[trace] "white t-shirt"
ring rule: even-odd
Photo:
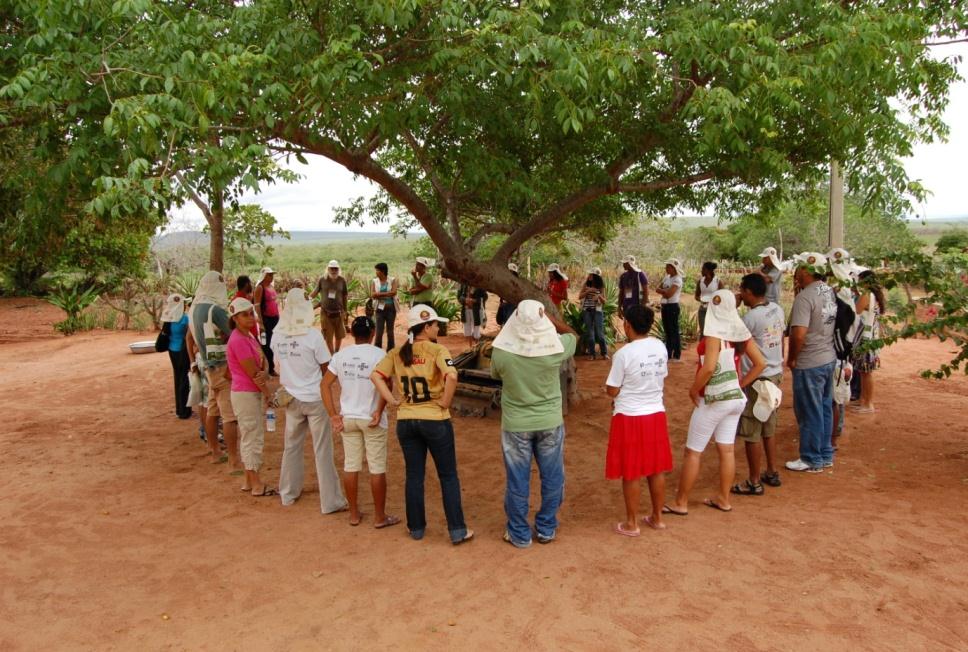
[[[702,304],[706,304],[710,302],[715,292],[720,289],[720,282],[718,277],[715,275],[708,285],[706,283],[704,278],[700,278],[698,282],[700,293],[700,301]]]
[[[607,386],[620,387],[620,392],[614,402],[614,413],[619,413],[629,416],[642,416],[664,411],[663,398],[664,379],[668,374],[668,354],[663,342],[653,336],[629,342],[614,354],[610,372],[606,381]]]
[[[322,379],[321,365],[330,362],[331,355],[319,330],[310,329],[306,334],[292,336],[275,332],[270,346],[280,370],[280,382],[295,399],[306,402],[322,401],[320,386]]]
[[[660,286],[662,289],[666,290],[672,287],[676,287],[674,294],[668,298],[663,297],[660,301],[661,304],[668,304],[679,303],[683,281],[682,277],[678,275],[674,276],[665,275]]]
[[[370,344],[362,344],[348,347],[336,353],[327,372],[334,374],[341,384],[340,414],[345,418],[370,420],[377,409],[380,397],[370,378],[378,363],[386,356],[386,352],[379,348]],[[380,427],[384,428],[388,427],[386,410],[381,417]]]

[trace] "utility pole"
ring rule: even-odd
[[[838,161],[831,159],[830,168],[829,222],[828,231],[828,246],[832,248],[844,248],[844,213],[843,180]]]

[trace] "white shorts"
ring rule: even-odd
[[[481,325],[473,325],[473,319],[469,318],[468,320],[463,322],[463,329],[465,337],[472,337],[475,339],[480,339],[481,335]]]
[[[739,421],[746,404],[746,398],[744,398],[721,401],[706,404],[704,400],[694,410],[691,417],[686,444],[686,448],[693,451],[702,452],[713,437],[717,444],[728,445],[734,444]]]

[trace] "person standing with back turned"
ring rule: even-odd
[[[504,540],[519,548],[531,546],[532,531],[528,524],[531,465],[532,457],[536,460],[541,480],[541,505],[535,517],[534,528],[539,543],[550,543],[556,536],[558,525],[557,514],[563,499],[564,479],[563,448],[565,435],[559,370],[562,363],[574,356],[577,343],[575,332],[558,318],[552,318],[541,303],[533,300],[521,301],[493,342],[491,376],[502,380],[502,447],[507,479],[505,502],[507,525]]]

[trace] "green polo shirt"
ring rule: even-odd
[[[562,362],[574,356],[577,340],[575,335],[569,333],[559,335],[564,349],[562,353],[530,358],[510,353],[496,348],[492,351],[491,376],[502,380],[502,430],[509,432],[528,432],[554,429],[563,423],[562,402],[559,371]]]
[[[432,287],[433,283],[432,275],[428,272],[425,272],[420,278],[419,284],[429,288],[417,294],[412,295],[411,298],[412,304],[429,304],[433,298],[433,291]]]

